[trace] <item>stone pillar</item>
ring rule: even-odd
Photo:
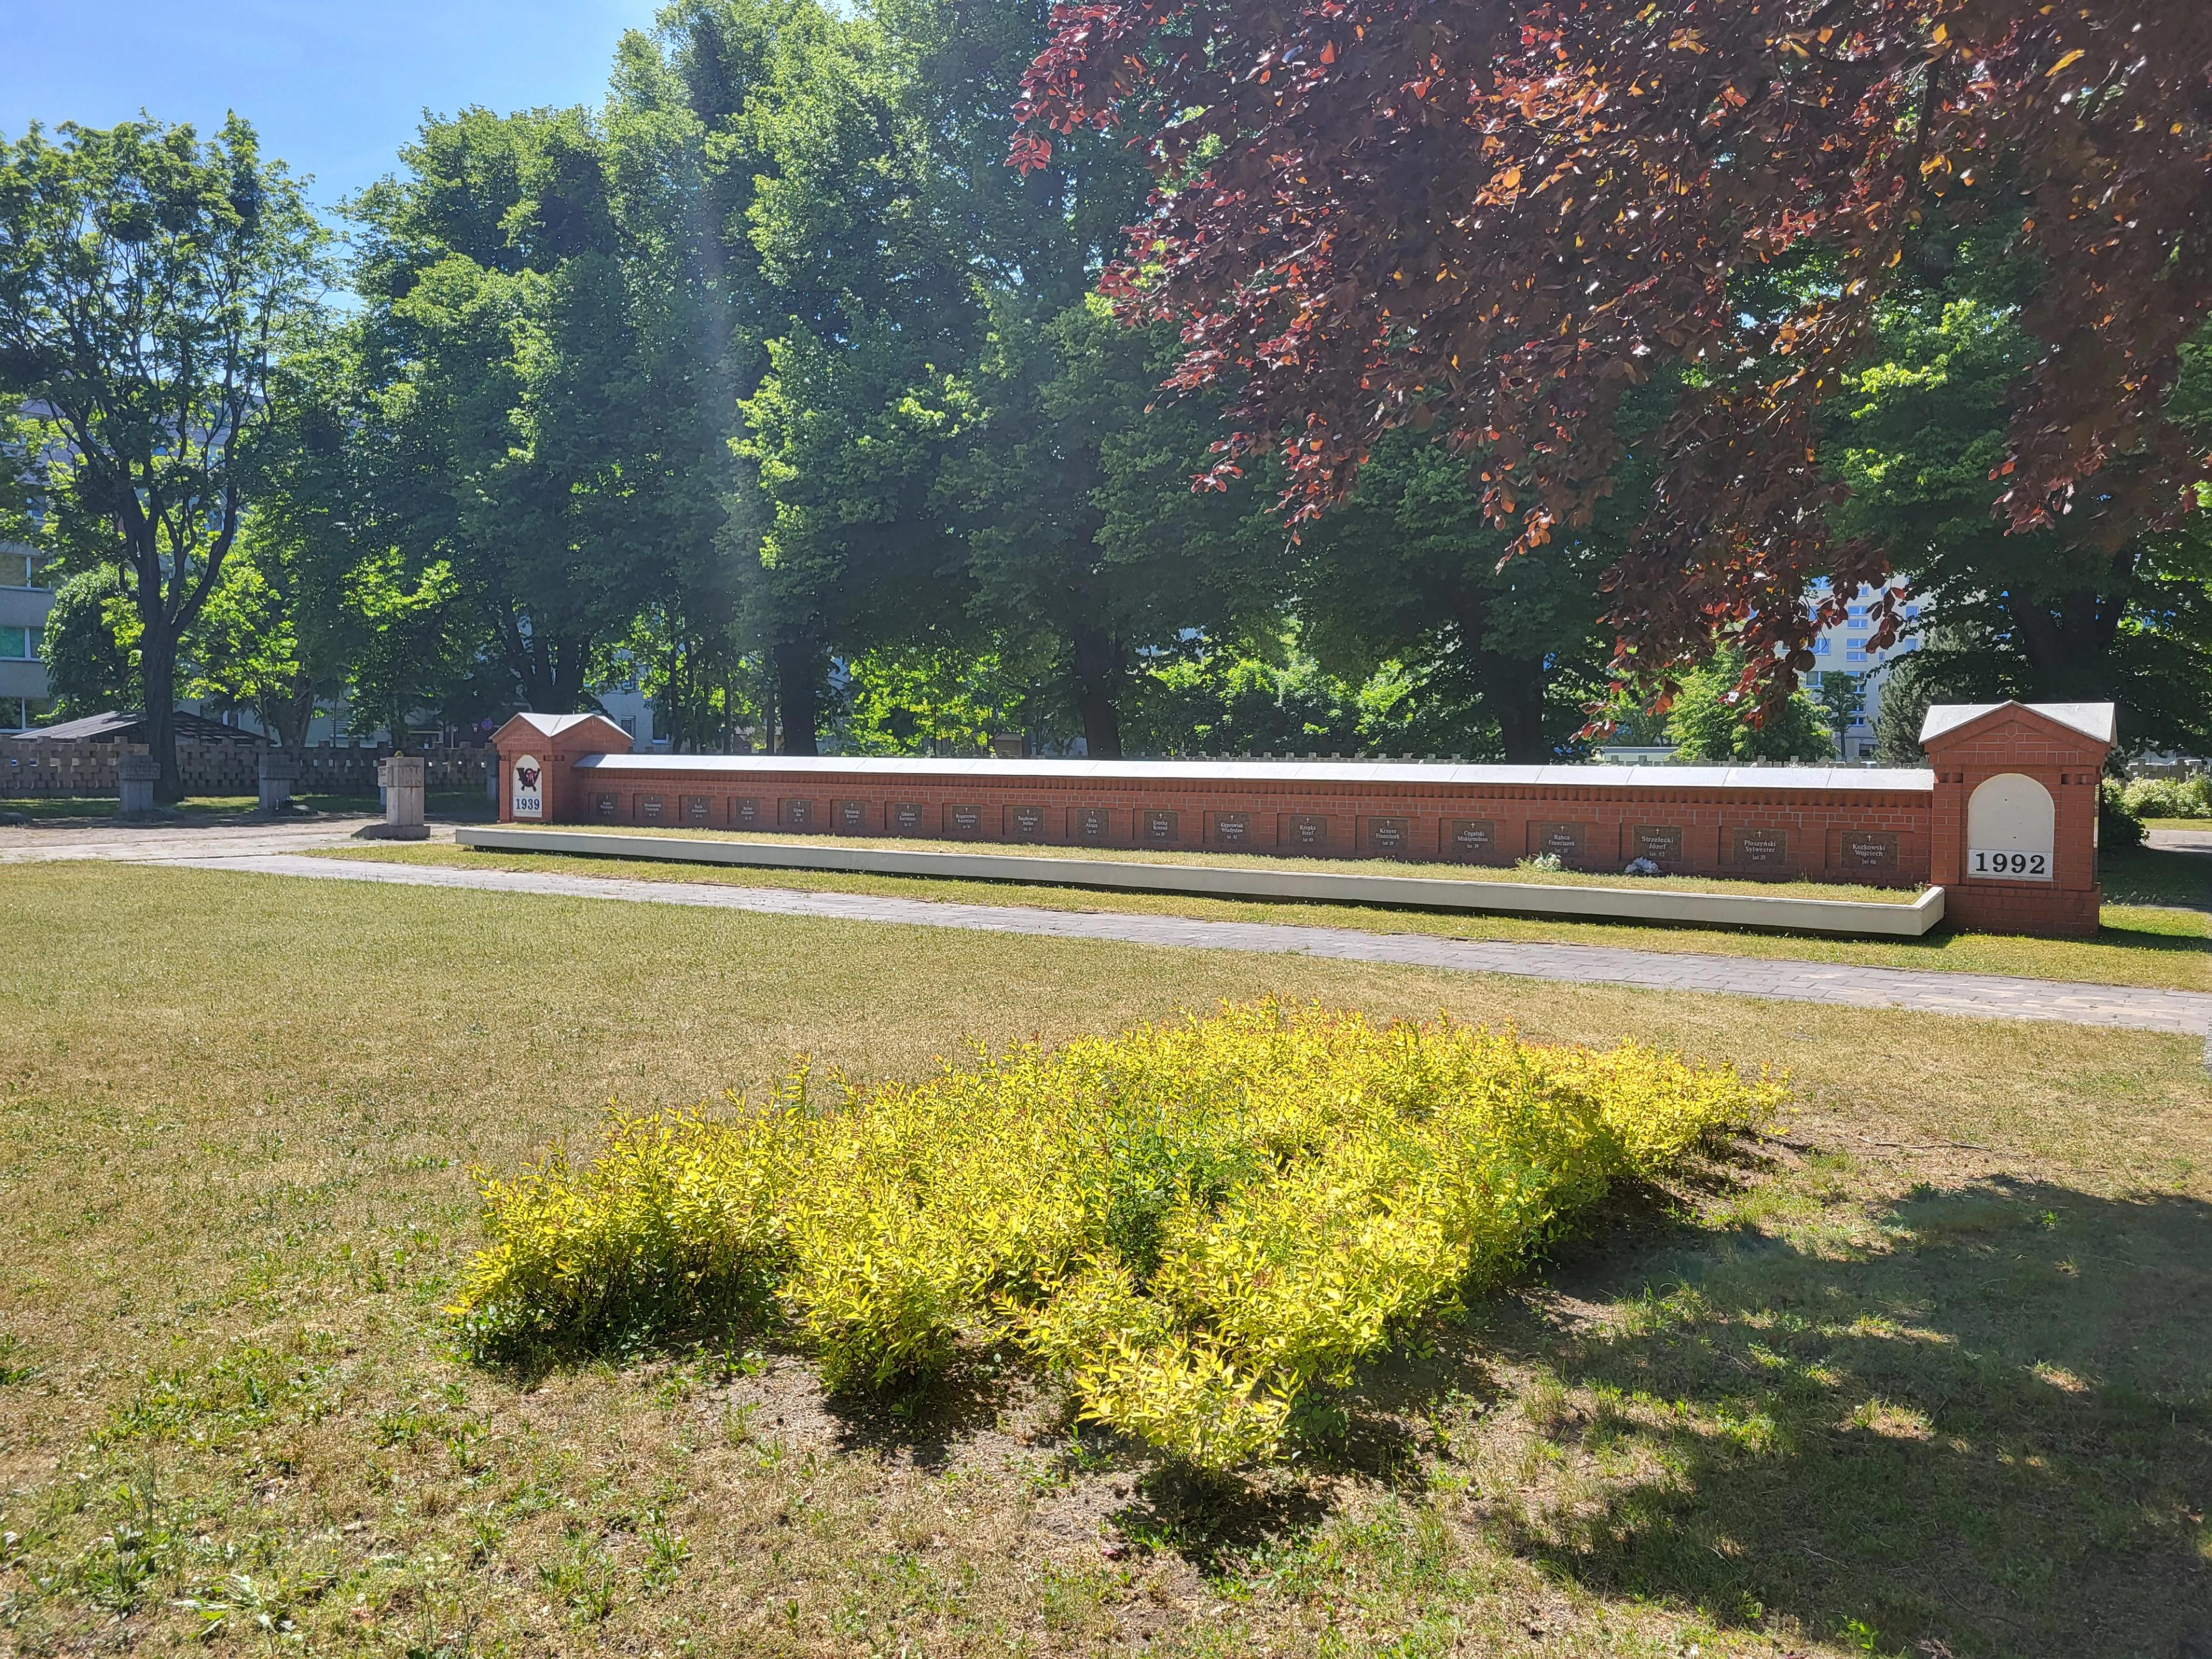
[[[380,761],[377,775],[379,785],[384,794],[385,817],[382,823],[366,826],[357,834],[367,839],[423,840],[428,836],[423,817],[428,763],[419,757],[395,755]]]
[[[300,757],[290,750],[264,748],[259,753],[258,809],[264,813],[279,812],[290,805],[300,769]]]
[[[116,763],[121,814],[127,816],[151,813],[155,808],[155,790],[161,778],[161,764],[144,746],[128,746],[118,757]]]

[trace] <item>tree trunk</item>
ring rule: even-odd
[[[304,750],[313,714],[315,696],[312,684],[283,694],[273,694],[255,708],[265,730],[273,733],[280,747],[295,751]]]
[[[1546,674],[1541,662],[1522,664],[1496,663],[1486,671],[1485,694],[1497,717],[1507,764],[1539,765],[1548,763],[1553,757],[1544,731]]]
[[[1074,702],[1083,726],[1087,754],[1092,758],[1121,758],[1122,746],[1116,699],[1122,672],[1122,653],[1114,640],[1102,630],[1083,630],[1074,635],[1073,672]]]
[[[781,754],[815,757],[818,752],[819,690],[819,656],[806,641],[779,642],[775,655],[782,728]]]
[[[2030,698],[2045,701],[2100,700],[2112,696],[2113,675],[2110,655],[2127,608],[2124,596],[2093,590],[2074,590],[2040,602],[2027,599],[2008,607],[2031,675]]]
[[[161,775],[155,787],[155,799],[172,805],[183,799],[180,767],[176,750],[174,693],[176,642],[164,627],[148,625],[140,640],[142,678],[145,693],[146,729],[150,754],[161,765]]]

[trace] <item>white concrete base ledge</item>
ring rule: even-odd
[[[455,832],[458,845],[481,850],[567,854],[751,867],[915,876],[1253,899],[1293,900],[1860,936],[1916,938],[1925,934],[1944,917],[1944,890],[1932,887],[1910,904],[1762,896],[1659,888],[1624,888],[1357,874],[1266,868],[845,847],[810,842],[736,841],[507,827],[463,826]]]

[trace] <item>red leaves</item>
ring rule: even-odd
[[[1017,135],[1012,142],[1006,163],[1024,174],[1042,167],[1049,163],[1053,154],[1053,144],[1039,134],[1024,132]]]
[[[1125,120],[1151,143],[1167,189],[1103,286],[1131,315],[1176,317],[1189,348],[1176,382],[1236,386],[1234,453],[1275,445],[1289,470],[1285,514],[1309,518],[1350,489],[1373,433],[1396,422],[1436,420],[1517,464],[1492,503],[1531,540],[1585,519],[1623,456],[1613,422],[1622,394],[1666,361],[1696,375],[1646,448],[1665,459],[1642,540],[1611,580],[1626,642],[1650,663],[1697,647],[1718,621],[1741,628],[1754,661],[1802,646],[1804,579],[1879,580],[1878,551],[1830,544],[1821,510],[1835,490],[1820,459],[1819,402],[1840,383],[1928,210],[1978,212],[1981,172],[2035,207],[2023,232],[2051,275],[2026,321],[2051,348],[2030,378],[2007,459],[2001,509],[2023,527],[2063,508],[2070,486],[2124,453],[2099,487],[2136,493],[2169,514],[2208,462],[2169,428],[2162,409],[2180,343],[2212,307],[2212,9],[2163,0],[2079,0],[2046,13],[2042,0],[1830,0],[1817,14],[1761,0],[1654,8],[1648,0],[1374,0],[1352,20],[1358,70],[1342,64],[1347,7],[1334,0],[1286,13],[1264,0],[1222,0],[1201,14],[1166,0],[1061,5],[1052,40],[1026,76],[1014,165],[1043,165],[1048,133]],[[1780,266],[1808,245],[1824,251],[1842,291],[1747,319],[1736,273]],[[2139,62],[2106,45],[2155,40]]]

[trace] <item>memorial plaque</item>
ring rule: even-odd
[[[1279,822],[1279,844],[1286,849],[1313,852],[1325,851],[1329,845],[1328,820],[1325,814],[1284,814]]]
[[[619,816],[619,796],[612,793],[599,793],[594,795],[594,805],[597,816],[604,819],[612,820]]]
[[[1577,864],[1585,860],[1589,825],[1580,823],[1535,822],[1530,824],[1528,832],[1530,854],[1540,856],[1548,854],[1557,857],[1565,864]]]
[[[1042,840],[1047,835],[1046,809],[1035,805],[1010,805],[1006,810],[1006,834],[1009,838],[1021,840]]]
[[[945,836],[957,838],[972,838],[980,836],[982,832],[984,811],[979,805],[956,805],[945,806],[944,823]]]
[[[1632,829],[1631,839],[1633,857],[1645,859],[1663,866],[1680,863],[1683,854],[1683,832],[1680,827],[1642,825]]]
[[[784,828],[795,830],[808,830],[817,828],[814,804],[811,799],[801,798],[786,798],[780,802],[780,821]]]
[[[709,798],[698,795],[687,795],[683,798],[683,820],[688,823],[707,824],[711,823],[711,803]]]
[[[1253,842],[1253,816],[1248,812],[1213,811],[1207,815],[1209,840],[1215,846],[1233,848],[1249,848]]]
[[[843,833],[861,833],[866,830],[867,823],[867,804],[862,800],[841,800],[834,804],[834,820],[838,829]]]
[[[637,797],[637,811],[640,820],[649,822],[659,820],[663,815],[664,798],[658,794],[643,794]]]
[[[1498,854],[1497,824],[1492,820],[1449,820],[1444,824],[1443,849],[1447,857],[1471,860],[1486,860],[1493,858]]]
[[[1844,870],[1895,871],[1899,859],[1899,837],[1894,832],[1881,831],[1845,830],[1840,833],[1838,866]]]
[[[1148,844],[1175,844],[1179,842],[1179,813],[1172,810],[1145,809],[1138,813],[1138,828],[1140,840]]]
[[[907,835],[920,835],[925,832],[926,811],[922,803],[895,803],[890,808],[888,816],[888,826],[896,833]]]
[[[544,819],[545,813],[545,799],[543,786],[544,766],[536,756],[526,754],[518,757],[514,764],[510,793],[510,807],[513,816],[518,818]]]
[[[1779,828],[1734,828],[1727,831],[1725,842],[1730,863],[1753,868],[1778,868],[1789,864],[1788,831]]]
[[[1389,855],[1402,855],[1409,849],[1411,842],[1411,819],[1399,817],[1364,817],[1360,821],[1361,844],[1368,852]]]
[[[730,822],[733,827],[746,828],[758,828],[763,821],[760,800],[755,798],[733,798],[730,803]]]
[[[1094,807],[1071,809],[1071,835],[1073,839],[1081,842],[1101,843],[1110,841],[1109,809]]]

